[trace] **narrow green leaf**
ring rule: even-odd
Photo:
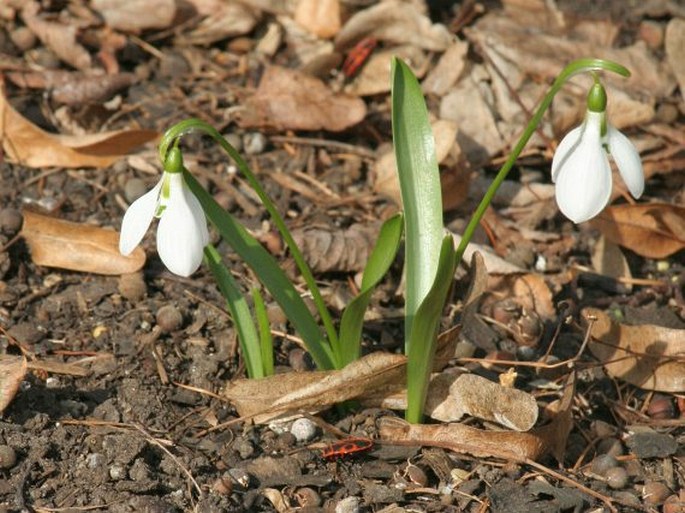
[[[364,315],[374,289],[386,274],[396,255],[399,248],[403,227],[403,220],[402,215],[398,214],[387,220],[382,226],[375,246],[366,264],[362,280],[362,286],[358,295],[348,304],[343,313],[341,321],[339,338],[341,347],[341,357],[343,366],[359,358]]]
[[[247,302],[234,279],[221,260],[220,256],[214,247],[210,244],[204,248],[204,254],[209,267],[215,278],[222,294],[226,299],[228,308],[233,319],[249,378],[261,378],[265,376],[259,339]]]
[[[408,66],[396,57],[392,64],[392,123],[393,139],[405,219],[405,265],[406,287],[405,312],[405,354],[409,351],[413,323],[419,306],[433,285],[439,258],[443,232],[442,203],[438,164],[435,152],[433,136],[424,99],[418,81]]]
[[[456,265],[456,255],[453,245],[453,239],[451,235],[446,235],[442,242],[437,272],[433,285],[418,309],[415,317],[407,359],[407,400],[408,404],[405,417],[408,422],[415,423],[421,422],[427,393],[429,380],[436,350],[439,325],[445,302],[452,283]]]
[[[276,261],[264,248],[231,214],[225,211],[185,168],[184,178],[189,187],[200,203],[208,219],[214,224],[221,235],[244,261],[253,269],[266,288],[281,307],[289,320],[303,340],[319,369],[331,369],[335,368],[331,349],[306,305]]]
[[[259,288],[256,287],[252,289],[252,294],[254,305],[255,314],[259,331],[262,367],[266,376],[274,375],[273,341],[268,316],[264,300]]]

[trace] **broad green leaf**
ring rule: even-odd
[[[410,350],[412,328],[419,306],[434,284],[444,230],[443,226],[441,193],[438,164],[435,153],[434,140],[424,99],[418,81],[408,66],[396,57],[392,64],[392,123],[393,139],[405,219],[405,266],[406,288],[405,311],[405,354]]]
[[[408,404],[405,417],[408,422],[415,423],[421,422],[431,371],[436,350],[439,325],[446,300],[452,283],[456,265],[456,254],[454,250],[452,236],[447,234],[442,241],[439,263],[434,283],[417,311],[412,331],[407,358],[407,400]]]
[[[222,262],[219,254],[211,244],[204,247],[204,254],[209,267],[215,278],[222,294],[225,298],[236,329],[249,378],[260,378],[265,377],[259,340],[249,307],[235,280]]]
[[[341,321],[339,338],[341,349],[341,361],[342,367],[359,358],[364,315],[373,291],[387,272],[397,253],[402,235],[403,223],[402,215],[398,214],[387,220],[382,226],[375,246],[367,262],[362,279],[362,286],[358,295],[348,304],[343,313]]]
[[[200,202],[207,217],[214,224],[221,235],[236,252],[254,271],[266,288],[281,307],[288,319],[302,338],[319,369],[335,369],[333,354],[330,347],[306,305],[276,261],[256,239],[229,213],[225,211],[185,168],[184,177],[190,189]]]

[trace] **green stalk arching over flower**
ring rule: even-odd
[[[456,250],[457,255],[456,262],[458,266],[468,245],[479,223],[501,184],[504,180],[540,123],[546,111],[551,104],[554,97],[570,78],[581,73],[601,71],[607,71],[615,73],[626,78],[630,76],[630,71],[620,64],[604,59],[583,58],[573,61],[567,65],[557,77],[527,125],[522,135],[486,192],[464,231],[462,238]]]

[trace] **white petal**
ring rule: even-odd
[[[607,132],[607,138],[610,154],[616,163],[622,178],[633,197],[638,198],[641,196],[644,190],[644,174],[639,153],[631,141],[626,136],[609,124]]]
[[[568,157],[570,152],[573,151],[580,141],[584,126],[585,125],[580,125],[567,133],[558,146],[554,154],[551,169],[552,176],[551,177],[553,182],[556,182],[559,170]]]
[[[597,215],[606,205],[610,199],[612,180],[607,156],[600,139],[600,128],[598,124],[592,122],[586,124],[586,129],[576,147],[570,152],[558,170],[556,185],[556,199],[560,209],[565,216],[577,223],[583,222]]]
[[[129,255],[142,240],[151,222],[157,208],[159,196],[162,184],[162,180],[160,180],[155,187],[139,198],[127,209],[122,222],[119,244],[119,252],[124,255]]]
[[[204,246],[208,243],[208,233],[204,214],[197,200],[190,191],[185,188],[181,173],[169,174],[170,193],[167,205],[160,220],[157,235],[157,249],[161,259],[167,268],[175,274],[186,277],[196,271],[202,262]]]

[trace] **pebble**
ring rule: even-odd
[[[9,328],[8,334],[21,343],[29,345],[33,345],[43,340],[45,334],[33,324],[28,322],[21,322]]]
[[[604,454],[615,457],[619,456],[624,454],[624,449],[622,443],[617,438],[610,437],[602,440],[598,443],[597,450],[598,454]]]
[[[17,460],[17,456],[15,450],[11,447],[7,445],[0,445],[0,469],[7,469],[11,468],[15,465]]]
[[[651,418],[663,420],[664,419],[673,419],[675,415],[675,405],[672,397],[661,394],[655,394],[649,404],[647,409],[647,413]]]
[[[23,223],[23,216],[19,211],[13,208],[5,208],[0,211],[0,231],[4,234],[12,236],[18,232],[21,228]]]
[[[95,452],[97,453],[92,453],[86,456],[86,464],[89,469],[95,469],[99,467],[104,464],[105,459],[103,454]]]
[[[135,303],[141,300],[146,296],[147,290],[147,286],[142,272],[138,272],[123,274],[119,277],[118,284],[118,291],[123,297],[133,303]]]
[[[593,461],[591,465],[591,471],[595,474],[601,476],[606,476],[609,470],[618,466],[618,462],[615,457],[607,454],[599,454]]]
[[[244,488],[249,487],[251,479],[249,473],[245,470],[241,468],[232,468],[228,470],[228,475],[238,484]]]
[[[158,309],[156,316],[156,322],[159,327],[165,333],[170,333],[179,330],[183,323],[183,317],[178,308],[173,305],[165,305]]]
[[[315,437],[317,432],[317,428],[316,424],[309,419],[304,417],[298,419],[294,421],[291,427],[291,431],[292,435],[294,435],[298,442],[303,443],[311,441]]]
[[[224,474],[226,475],[217,478],[211,486],[211,490],[215,493],[221,495],[230,495],[233,491],[233,483],[228,474]]]
[[[147,192],[148,188],[146,184],[142,179],[136,178],[132,178],[126,181],[124,188],[124,196],[127,202],[132,203],[143,195]]]
[[[23,26],[15,29],[10,32],[10,38],[12,42],[17,48],[23,52],[31,49],[36,45],[37,39],[35,35],[28,27]]]
[[[628,438],[626,442],[631,451],[640,459],[651,458],[664,458],[672,455],[678,450],[678,443],[673,436],[666,434],[654,432],[642,432],[635,434]]]
[[[262,153],[265,149],[267,144],[267,140],[265,136],[260,132],[251,132],[253,133],[248,133],[243,136],[243,144],[244,152],[249,155],[256,155]]]
[[[629,481],[629,477],[627,471],[622,467],[614,467],[609,469],[608,469],[605,475],[608,486],[614,489],[621,489],[626,487]]]
[[[352,496],[343,499],[339,501],[335,508],[335,513],[358,513],[360,510],[360,498]]]
[[[644,484],[642,491],[642,497],[645,503],[650,506],[654,506],[662,504],[668,497],[671,493],[670,489],[663,483],[655,481],[651,481]]]
[[[110,467],[109,472],[110,478],[116,481],[122,480],[126,478],[126,469],[123,464],[117,463],[113,463]]]
[[[297,490],[294,495],[300,507],[319,507],[322,503],[322,499],[320,495],[312,488],[308,487],[304,487]]]
[[[241,152],[242,148],[242,140],[240,136],[238,134],[234,133],[230,133],[225,135],[224,136],[224,137],[227,141],[236,151]]]
[[[675,494],[668,497],[665,501],[662,508],[663,513],[685,513],[685,498]]]

